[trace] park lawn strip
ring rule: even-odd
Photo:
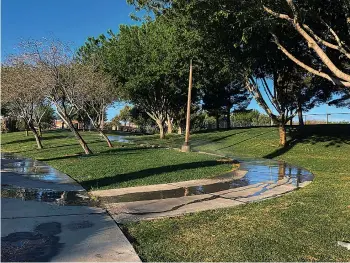
[[[196,153],[182,153],[172,149],[145,147],[141,147],[135,144],[112,142],[116,146],[111,149],[107,147],[106,143],[94,132],[81,132],[84,138],[94,153],[93,155],[84,155],[79,145],[74,137],[67,131],[52,131],[43,134],[43,144],[45,148],[41,150],[36,149],[34,138],[30,137],[25,137],[23,132],[2,134],[2,151],[14,153],[24,157],[28,157],[43,161],[55,168],[69,175],[80,183],[88,190],[119,188],[126,187],[175,182],[204,178],[209,178],[226,172],[232,169],[232,165],[223,163],[216,161],[217,157]]]
[[[135,248],[143,260],[156,262],[163,261],[277,261],[350,261],[350,251],[337,245],[337,241],[350,241],[350,139],[349,126],[336,126],[305,127],[305,135],[298,142],[285,150],[281,150],[278,146],[278,130],[274,128],[262,128],[240,129],[228,131],[192,135],[192,143],[196,149],[216,151],[234,156],[239,155],[276,158],[298,165],[310,170],[316,176],[314,182],[302,189],[277,198],[227,209],[219,209],[215,211],[207,211],[175,218],[146,221],[124,225],[125,230],[133,237]],[[167,143],[173,146],[177,139],[171,138]],[[156,143],[149,138],[148,143]],[[197,142],[208,142],[204,145]]]

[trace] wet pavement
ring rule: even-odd
[[[1,182],[2,186],[27,189],[40,189],[52,191],[86,191],[77,182],[67,175],[45,164],[45,163],[27,158],[23,158],[10,153],[1,153]]]
[[[314,176],[308,171],[300,167],[294,166],[281,161],[262,159],[240,158],[236,158],[218,155],[218,157],[231,159],[235,163],[239,163],[239,169],[231,172],[208,179],[196,180],[172,183],[116,189],[95,191],[91,194],[96,195],[117,222],[121,223],[166,217],[178,216],[183,214],[201,211],[235,206],[251,202],[254,202],[276,197],[281,195],[298,189],[307,185],[312,181]]]
[[[100,202],[97,199],[91,198],[89,194],[85,191],[55,191],[48,189],[25,188],[21,187],[9,187],[5,185],[1,189],[1,198],[15,198],[19,199],[23,201],[32,201],[47,202],[54,203],[58,205],[71,206],[89,206],[98,207]]]
[[[141,262],[132,246],[106,210],[99,207],[99,202],[88,194],[80,185],[67,175],[60,172],[42,162],[5,153],[1,153],[1,160],[1,261],[12,262],[62,261],[69,262],[101,261],[114,262]]]

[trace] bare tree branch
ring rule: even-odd
[[[293,20],[289,15],[285,14],[278,13],[265,6],[263,6],[264,10],[268,13],[274,16],[274,17],[284,19],[290,22],[294,21]]]
[[[317,41],[325,46],[326,46],[333,49],[337,50],[343,54],[348,58],[350,59],[350,53],[346,51],[338,37],[337,38],[338,45],[333,44],[322,39],[315,34],[310,28],[310,27],[304,24],[303,25],[303,26]]]
[[[298,65],[303,68],[312,73],[316,75],[326,79],[332,82],[336,85],[347,87],[350,87],[350,82],[339,79],[331,76],[323,72],[318,71],[312,68],[299,60],[294,56],[285,48],[281,45],[276,35],[272,34],[274,38],[274,40],[278,47],[284,54]]]
[[[285,0],[290,7],[294,15],[294,19],[291,19],[288,15],[280,14],[264,6],[264,10],[268,13],[274,16],[279,18],[284,19],[290,22],[301,36],[305,39],[309,47],[315,51],[318,56],[322,61],[328,68],[340,81],[336,81],[332,80],[334,84],[335,83],[341,84],[344,80],[346,84],[350,82],[350,75],[345,73],[341,70],[334,64],[323,50],[317,43],[315,39],[308,34],[299,23],[298,18],[297,11],[295,6],[292,0]],[[331,79],[335,79],[334,78],[328,75]],[[313,73],[315,72],[308,70]],[[287,57],[291,58],[290,56]],[[330,78],[325,77],[328,79]],[[307,67],[310,68],[312,67]],[[346,85],[341,85],[344,86]]]

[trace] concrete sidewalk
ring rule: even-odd
[[[141,262],[132,246],[112,218],[103,209],[84,205],[60,205],[51,198],[49,202],[43,202],[42,196],[53,196],[58,191],[63,196],[67,196],[73,190],[82,194],[87,194],[76,182],[66,175],[58,172],[54,176],[54,180],[44,180],[45,175],[48,171],[43,163],[30,161],[18,158],[9,159],[5,156],[1,156],[8,159],[1,164],[2,187],[19,193],[13,198],[1,198],[1,234],[2,238],[1,261],[67,261],[82,262],[86,261],[129,262]],[[32,170],[33,165],[41,168]],[[21,171],[18,167],[28,168]],[[33,170],[42,171],[41,175]],[[4,177],[2,171],[6,171]],[[23,187],[29,185],[28,189]]]
[[[191,213],[222,208],[227,208],[277,197],[308,185],[313,179],[313,175],[308,171],[302,168],[291,165],[284,162],[272,160],[247,158],[245,159],[239,159],[239,168],[228,173],[207,179],[200,179],[188,181],[168,183],[153,185],[104,190],[91,191],[91,193],[99,198],[117,223],[122,223],[135,222],[143,220],[151,220],[160,218],[180,216]]]

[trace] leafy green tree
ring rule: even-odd
[[[313,58],[304,51],[308,48],[300,44],[302,40],[293,34],[293,29],[278,21],[270,19],[266,14],[261,4],[251,0],[239,1],[220,0],[216,1],[193,1],[189,2],[177,0],[171,8],[175,8],[177,13],[185,10],[191,14],[193,27],[197,29],[203,40],[204,49],[208,53],[216,55],[228,63],[227,67],[243,80],[245,85],[256,101],[280,129],[280,145],[286,145],[286,123],[292,119],[297,113],[298,108],[295,104],[297,96],[303,94],[298,87],[303,83],[302,71],[298,70],[296,65],[286,57],[280,56],[271,40],[273,38],[270,33],[271,27],[278,32],[290,33],[288,41],[288,47],[293,48],[304,59],[311,62]],[[309,100],[313,100],[319,87],[314,87],[314,93],[303,97],[302,104],[306,105]],[[297,72],[292,77],[290,72]]]
[[[124,124],[126,127],[128,123],[130,126],[130,123],[132,119],[131,109],[133,109],[130,106],[126,105],[125,107],[121,109],[119,114],[118,117],[119,121],[125,122],[124,123]]]
[[[246,110],[234,112],[231,116],[231,117],[234,127],[241,127],[260,126],[266,126],[270,125],[271,121],[269,117],[265,114],[262,114],[258,111],[254,109],[255,110]]]
[[[179,108],[184,108],[187,101],[188,65],[191,55],[187,48],[191,45],[187,42],[188,36],[183,32],[179,30],[177,25],[165,20],[161,20],[145,23],[140,26],[121,26],[119,34],[109,40],[110,55],[111,53],[112,74],[117,77],[119,81],[123,83],[123,95],[124,99],[146,112],[157,125],[159,129],[161,138],[164,138],[164,127],[167,120],[172,118],[174,119],[178,118],[175,113],[179,112]]]
[[[130,111],[131,119],[131,121],[137,125],[138,125],[140,131],[144,133],[148,131],[149,129],[149,127],[153,127],[154,126],[153,121],[146,112],[143,111],[136,107],[132,107]]]
[[[339,97],[330,101],[329,104],[329,105],[333,105],[337,107],[339,107],[350,108],[350,92],[349,90],[345,90],[338,93],[338,95]]]
[[[225,115],[226,118],[227,128],[231,128],[231,112],[233,107],[235,111],[245,109],[248,105],[250,101],[250,95],[248,91],[243,83],[239,81],[233,81],[220,83],[220,79],[219,82],[213,87],[208,87],[204,90],[203,103],[203,107],[209,114],[209,116],[214,116],[216,120],[216,129],[219,129],[219,121],[221,116]]]

